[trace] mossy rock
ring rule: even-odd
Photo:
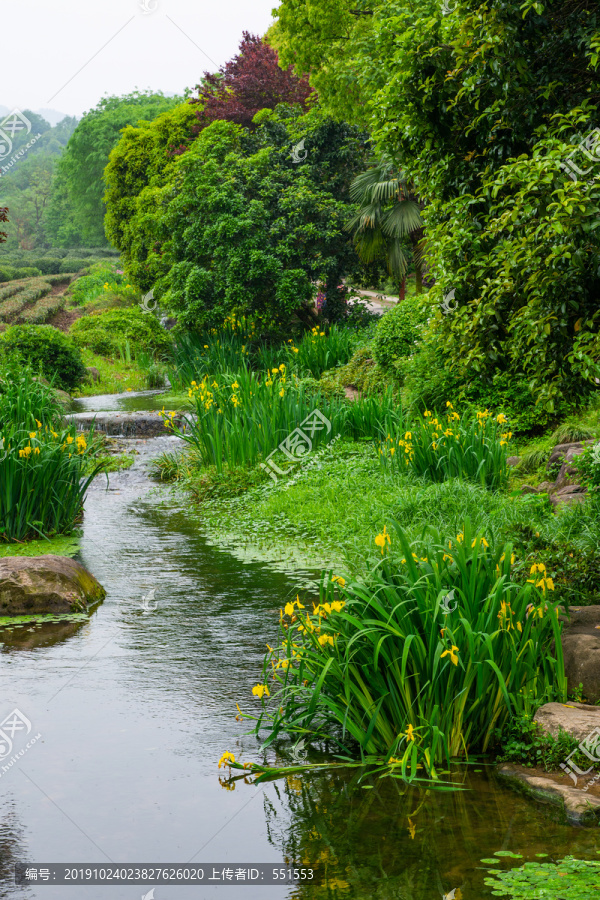
[[[61,556],[42,555],[37,557],[11,557],[0,559],[0,616],[11,616],[87,612],[90,608],[103,600],[106,594],[104,589],[91,573],[75,560]]]

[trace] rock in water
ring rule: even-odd
[[[106,592],[96,579],[79,563],[67,557],[48,555],[35,557],[16,557],[0,559],[0,616],[10,616],[85,612],[93,605],[103,600]]]

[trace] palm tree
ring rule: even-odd
[[[422,204],[403,178],[402,173],[389,160],[384,158],[367,171],[356,177],[349,188],[352,201],[358,204],[359,209],[346,228],[352,232],[357,253],[363,262],[370,263],[383,256],[390,274],[398,283],[400,301],[405,297],[405,278],[411,256],[415,267],[416,292],[421,294],[423,281],[423,253],[424,233],[421,215]],[[408,236],[412,253],[407,254],[405,240]]]

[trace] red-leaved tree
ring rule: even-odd
[[[0,207],[0,223],[4,223],[9,221],[8,216],[8,208],[4,207]],[[0,243],[5,242],[8,236],[6,232],[0,230]]]
[[[215,74],[205,73],[203,85],[196,85],[200,96],[192,102],[201,103],[203,108],[196,114],[204,125],[216,120],[226,120],[250,127],[254,115],[263,108],[274,109],[278,103],[300,104],[305,109],[307,97],[312,91],[307,79],[296,77],[291,68],[283,69],[278,66],[278,53],[258,36],[245,31],[239,47],[239,53]]]

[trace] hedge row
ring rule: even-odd
[[[50,293],[53,286],[46,281],[41,279],[31,279],[24,282],[20,282],[18,292],[13,292],[13,299],[0,303],[0,319],[5,320],[12,317],[22,309],[26,305],[38,300]],[[0,294],[0,301],[4,299]]]
[[[43,324],[53,315],[60,310],[64,308],[66,300],[64,296],[56,295],[49,295],[39,300],[35,305],[21,313],[17,321],[28,324]]]
[[[14,282],[4,287],[0,288],[0,302],[5,300],[19,293],[24,288],[24,284],[21,282]]]
[[[0,321],[7,321],[17,315],[26,304],[28,302],[19,295],[18,296],[0,303]]]
[[[17,268],[9,266],[0,265],[0,283],[4,283],[16,280],[34,277],[39,277],[42,273],[41,269],[36,267],[23,267]]]

